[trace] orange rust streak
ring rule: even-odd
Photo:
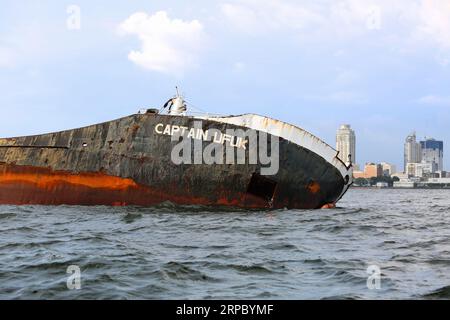
[[[25,166],[7,165],[0,163],[0,204],[45,204],[56,205],[60,204],[79,205],[111,205],[115,206],[136,205],[141,205],[145,206],[158,204],[164,201],[170,201],[177,204],[216,205],[221,205],[251,208],[267,208],[267,203],[261,199],[254,198],[249,195],[238,193],[230,194],[228,190],[217,190],[216,197],[201,197],[188,193],[184,190],[179,190],[175,184],[170,192],[139,184],[131,179],[106,175],[102,172],[94,173],[87,172],[81,173],[74,173],[62,171],[54,171],[50,168]]]
[[[316,182],[313,182],[309,184],[308,187],[307,187],[310,192],[314,194],[318,193],[320,190],[320,184]]]
[[[71,174],[62,172],[48,173],[18,173],[6,172],[1,175],[0,183],[8,183],[23,182],[35,184],[37,187],[45,189],[50,189],[62,183],[66,183],[85,186],[93,188],[106,188],[116,190],[122,190],[139,186],[131,179],[129,179],[111,176],[95,173],[89,173]]]

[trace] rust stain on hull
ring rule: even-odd
[[[313,194],[317,194],[320,191],[321,187],[320,189],[320,184],[314,181],[313,181],[309,183],[307,187],[308,191]]]
[[[263,208],[267,206],[265,202],[245,194],[236,195],[231,198],[226,195],[227,190],[223,190],[222,195],[215,199],[211,199],[186,195],[179,195],[175,192],[169,193],[136,183],[131,179],[112,176],[99,172],[72,173],[63,171],[54,171],[49,168],[0,164],[0,204],[19,205],[33,204],[42,205],[98,205],[121,206],[132,205],[151,206],[167,201],[182,205],[216,205],[252,208]]]
[[[87,173],[73,174],[62,171],[52,171],[49,169],[41,169],[30,167],[23,167],[18,170],[16,166],[16,170],[3,170],[0,179],[0,184],[13,184],[17,183],[30,184],[34,184],[37,188],[53,192],[57,190],[60,185],[76,185],[80,187],[85,187],[97,189],[125,190],[129,188],[135,188],[139,186],[131,179],[110,176],[100,173]]]

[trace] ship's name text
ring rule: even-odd
[[[205,141],[212,141],[218,144],[224,144],[229,143],[230,146],[246,150],[247,148],[248,140],[242,137],[237,136],[229,134],[225,134],[216,129],[212,130],[204,130],[201,128],[189,128],[189,127],[159,123],[155,127],[155,132],[161,135],[176,136],[185,136],[189,139],[195,139]]]

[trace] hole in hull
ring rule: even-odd
[[[248,186],[247,193],[263,199],[266,201],[271,202],[273,199],[277,185],[277,182],[274,181],[257,173],[254,173]]]

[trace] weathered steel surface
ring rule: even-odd
[[[241,165],[216,164],[176,165],[170,160],[173,143],[170,136],[155,134],[155,126],[159,123],[190,127],[194,127],[195,118],[152,114],[139,114],[100,124],[77,129],[42,135],[5,139],[0,139],[0,162],[0,204],[58,204],[103,205],[152,205],[165,201],[170,201],[179,204],[223,205],[250,208],[319,208],[338,199],[345,187],[344,178],[338,169],[318,154],[284,139],[280,140],[280,169],[277,175],[268,177],[276,184],[273,203],[269,203],[265,198],[249,193],[249,186],[254,174],[260,172],[261,166],[249,164]],[[228,129],[238,129],[244,127],[215,121],[203,120],[203,130],[214,128],[224,132]],[[34,148],[19,146],[39,146]],[[54,148],[67,145],[67,148]]]
[[[223,122],[245,127],[271,134],[292,142],[306,149],[310,150],[323,158],[339,170],[344,178],[348,174],[350,179],[352,178],[352,174],[350,170],[342,161],[338,156],[338,152],[320,139],[312,134],[300,128],[281,121],[253,114],[245,114],[240,116],[216,117],[206,117],[204,118],[214,121]]]

